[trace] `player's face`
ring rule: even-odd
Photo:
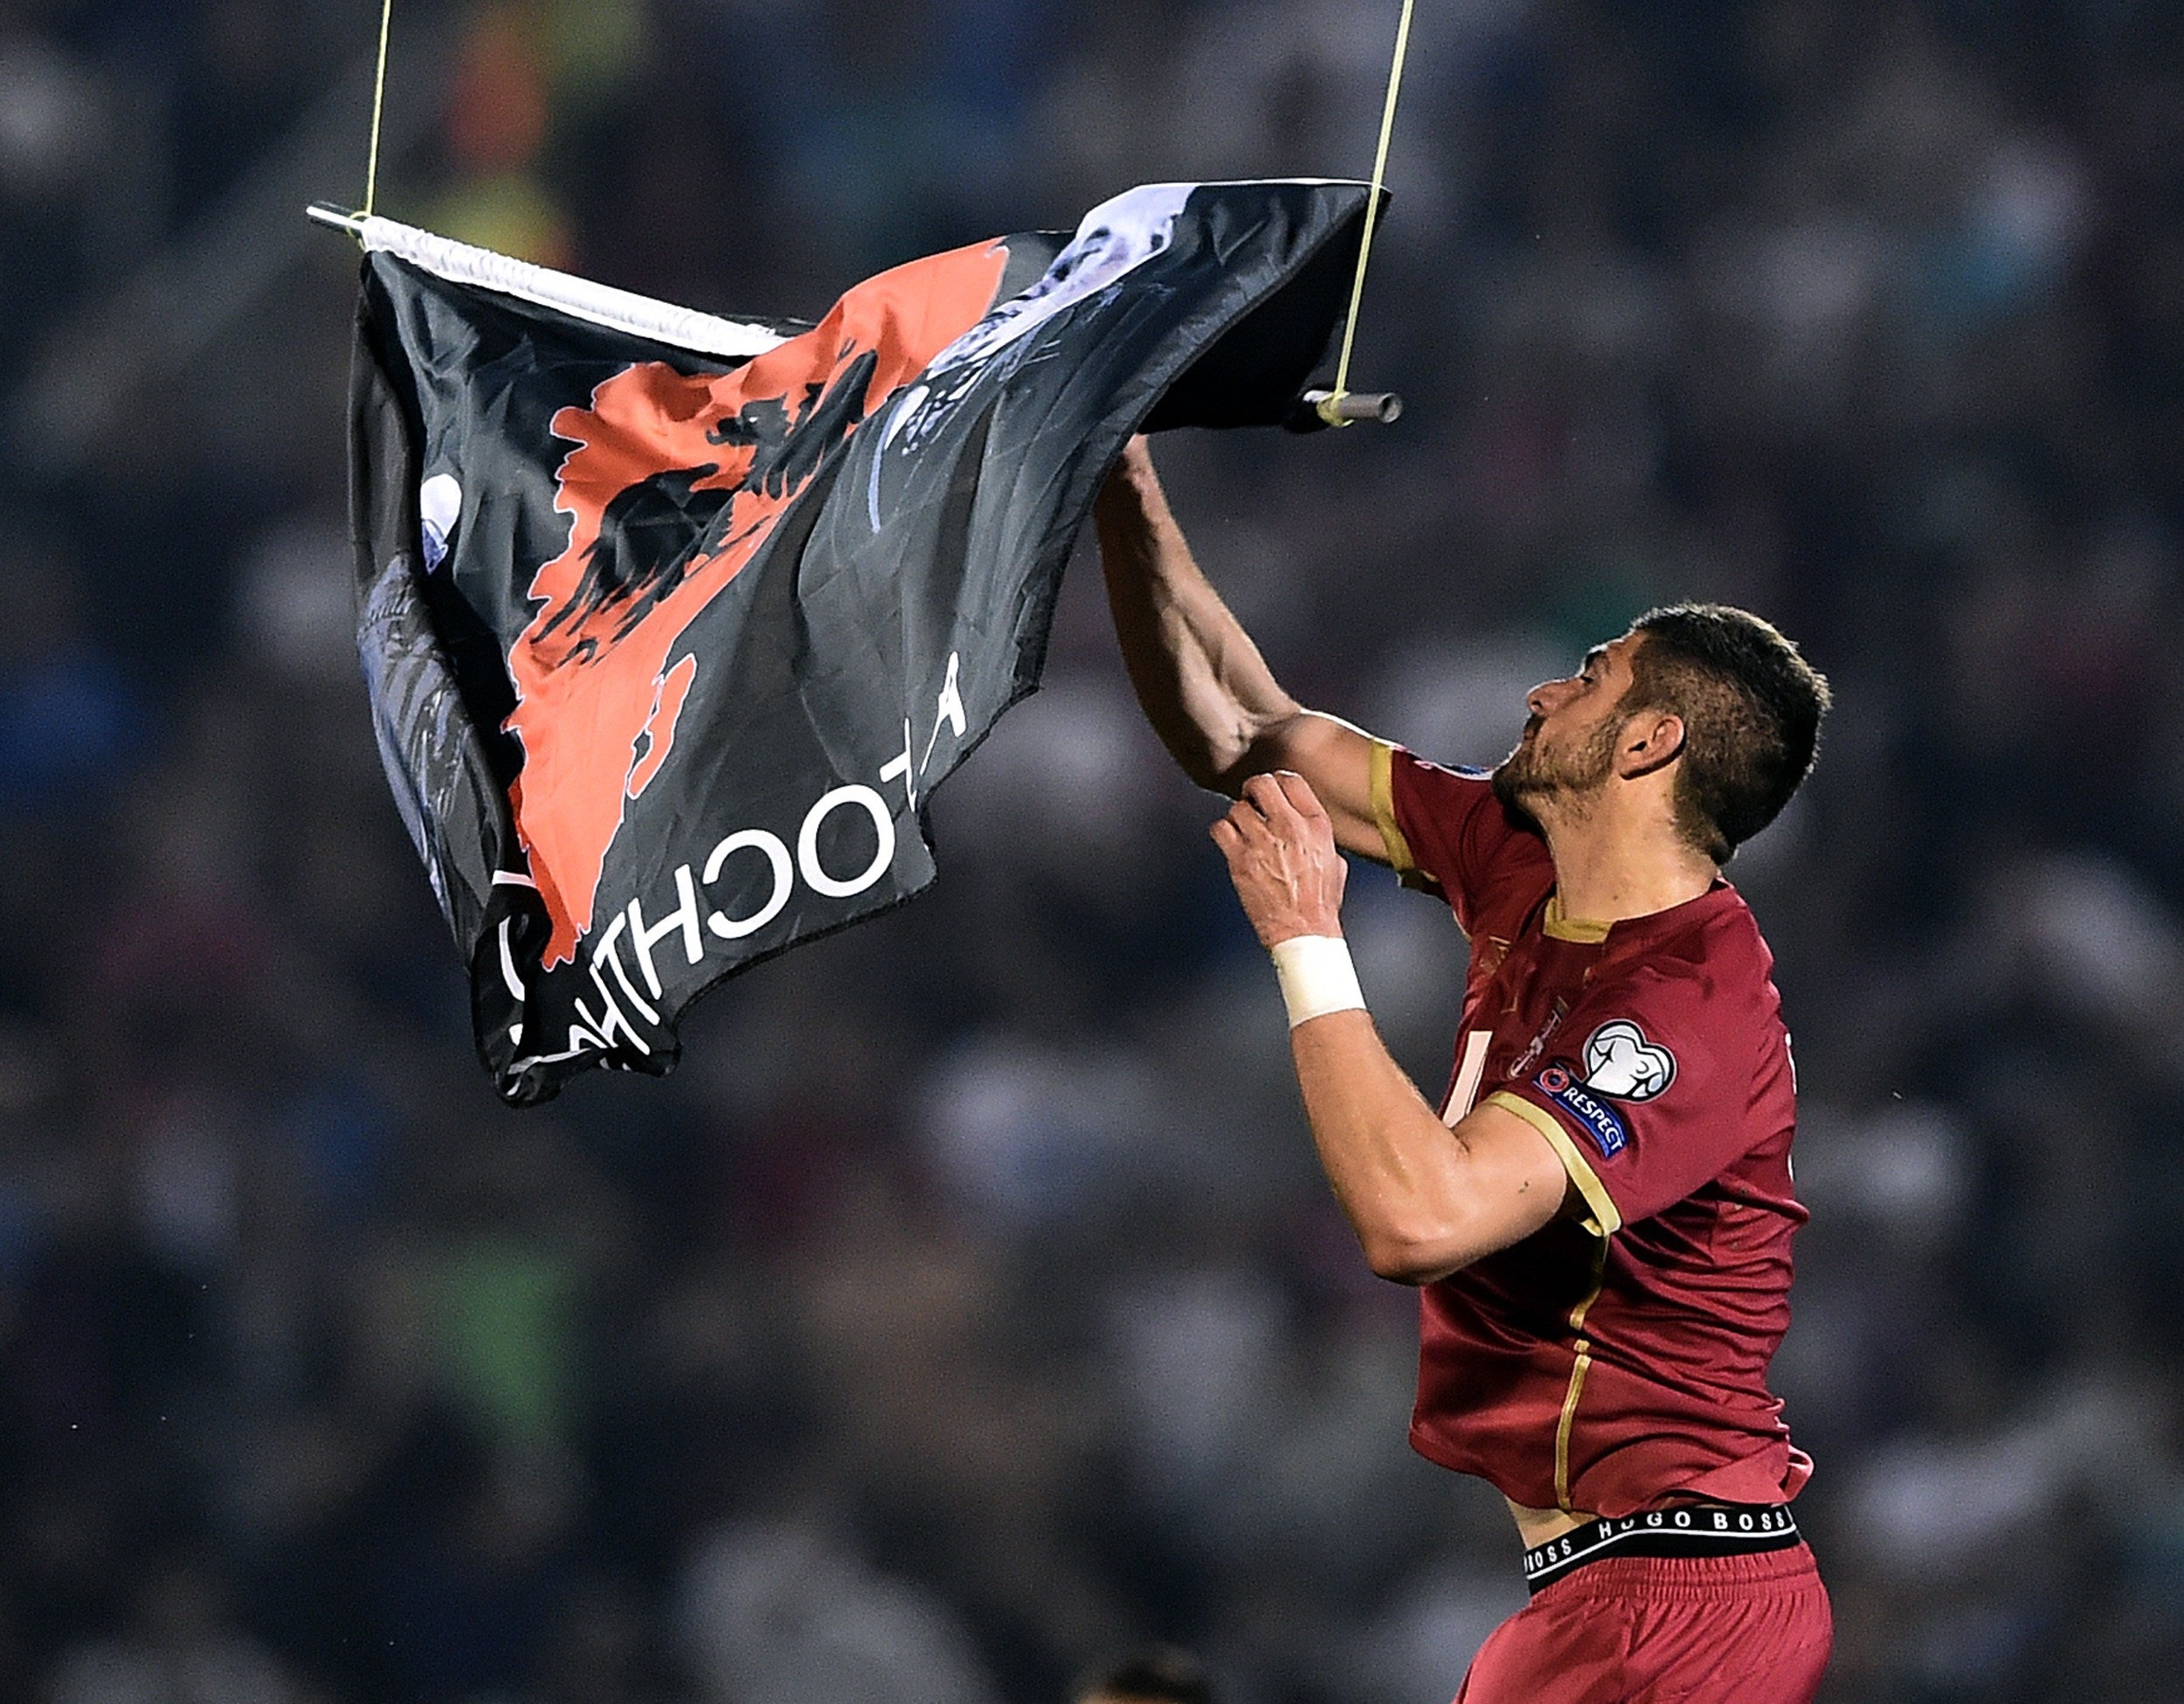
[[[1625,718],[1618,712],[1632,679],[1631,654],[1640,638],[1628,634],[1588,652],[1578,673],[1533,687],[1525,699],[1530,715],[1517,746],[1493,773],[1494,788],[1505,803],[1526,809],[1549,798],[1583,797],[1599,790],[1612,774],[1617,740]]]

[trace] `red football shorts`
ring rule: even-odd
[[[1541,1589],[1526,1608],[1499,1626],[1477,1652],[1455,1704],[1808,1704],[1819,1688],[1832,1645],[1831,1608],[1808,1548],[1796,1547],[1757,1554],[1687,1557],[1610,1556],[1582,1566]]]

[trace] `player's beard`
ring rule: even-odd
[[[1560,753],[1545,747],[1533,730],[1530,741],[1522,740],[1492,772],[1491,782],[1496,797],[1507,807],[1534,818],[1541,804],[1557,800],[1580,800],[1599,790],[1612,773],[1618,732],[1618,719],[1610,717],[1573,752]]]

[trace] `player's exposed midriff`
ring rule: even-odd
[[[1600,1518],[1591,1512],[1533,1508],[1504,1499],[1517,1528],[1524,1548],[1529,1550]]]

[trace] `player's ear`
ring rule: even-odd
[[[1616,772],[1623,778],[1634,780],[1661,770],[1682,754],[1687,732],[1681,716],[1669,710],[1648,709],[1629,717],[1625,723],[1616,752]]]

